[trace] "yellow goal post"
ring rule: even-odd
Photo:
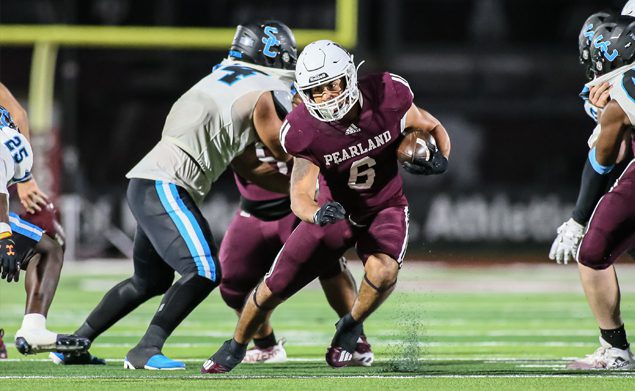
[[[235,33],[235,28],[195,28],[173,27],[114,26],[65,25],[0,25],[0,46],[25,46],[34,45],[29,86],[29,109],[30,125],[34,133],[43,133],[52,128],[52,120],[54,81],[57,53],[59,46],[118,48],[175,49],[227,49]],[[311,42],[320,39],[330,39],[352,49],[357,41],[358,0],[335,0],[335,30],[301,29],[293,29],[299,48]]]

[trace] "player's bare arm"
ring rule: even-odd
[[[253,120],[255,128],[259,138],[271,152],[276,160],[283,161],[287,161],[291,158],[283,149],[280,143],[279,137],[279,133],[282,122],[277,113],[273,100],[272,94],[268,92],[261,95],[254,109]]]
[[[231,165],[232,169],[239,175],[246,179],[267,190],[283,194],[289,194],[289,178],[282,174],[268,163],[263,162],[259,160],[256,154],[254,145],[252,144],[239,156],[232,160]]]
[[[596,158],[598,163],[604,166],[609,166],[615,164],[617,160],[621,143],[628,128],[631,124],[625,112],[616,101],[610,101],[605,108],[600,118],[601,132],[596,145]]]
[[[451,145],[449,136],[443,125],[431,114],[425,110],[420,108],[413,104],[408,111],[406,117],[406,127],[416,127],[428,131],[433,136],[440,151],[447,159],[450,155]]]
[[[296,157],[294,160],[294,165],[291,176],[291,208],[294,214],[302,220],[306,222],[313,223],[315,213],[320,209],[315,199],[316,185],[320,169],[310,161],[305,159]]]
[[[28,118],[26,110],[21,106],[17,100],[11,93],[9,90],[4,84],[0,83],[0,105],[4,106],[9,112],[13,120],[20,130],[20,131],[29,141],[30,135]]]

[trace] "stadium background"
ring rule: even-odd
[[[575,198],[588,136],[594,125],[584,112],[578,94],[584,81],[583,70],[577,60],[577,35],[583,21],[591,12],[611,6],[619,9],[624,1],[599,0],[359,0],[357,16],[357,43],[353,50],[357,61],[365,60],[360,73],[389,70],[408,79],[414,91],[416,103],[434,113],[447,127],[453,142],[450,170],[441,177],[423,178],[404,175],[412,211],[410,254],[420,258],[451,259],[469,254],[514,254],[544,260],[557,226],[568,217]],[[35,175],[48,191],[57,196],[69,238],[68,259],[129,256],[135,223],[125,203],[126,172],[157,142],[170,105],[226,55],[226,50],[194,50],[111,48],[61,46],[57,55],[52,132],[34,137],[36,146],[42,153]],[[173,0],[0,0],[0,26],[19,24],[36,25],[58,24],[112,26],[148,26],[229,28],[255,17],[279,18],[293,28],[333,30],[336,24],[336,0],[229,1]],[[26,106],[33,49],[32,45],[1,45],[0,50],[0,78]],[[203,208],[218,241],[236,209],[238,198],[230,172],[215,185]]]

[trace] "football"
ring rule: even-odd
[[[397,158],[400,163],[408,162],[412,163],[415,158],[422,158],[427,161],[431,155],[426,142],[436,145],[434,139],[429,132],[419,128],[407,128],[404,132],[404,136],[397,149]]]

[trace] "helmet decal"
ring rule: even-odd
[[[274,34],[278,33],[278,29],[274,27],[270,26],[266,26],[264,29],[264,33],[266,34],[268,38],[262,38],[262,42],[266,45],[263,50],[263,54],[268,57],[275,58],[278,53],[271,51],[271,47],[280,44],[280,42]]]

